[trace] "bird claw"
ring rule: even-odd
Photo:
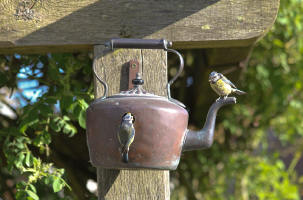
[[[226,100],[228,96],[225,96],[221,97],[220,95],[220,97],[216,99],[216,102],[222,99],[225,100]]]

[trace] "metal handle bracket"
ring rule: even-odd
[[[179,59],[179,69],[175,76],[167,83],[167,91],[168,99],[173,102],[177,101],[171,98],[170,87],[174,82],[181,74],[183,70],[184,66],[184,61],[182,55],[177,51],[168,47],[172,47],[172,42],[168,41],[164,39],[156,40],[158,39],[137,39],[123,38],[119,38],[117,39],[112,39],[104,44],[106,47],[111,49],[112,50],[116,48],[123,48],[144,49],[162,49],[168,52],[171,52],[177,55]],[[95,66],[94,64],[93,70],[94,74],[99,81],[101,82],[104,87],[104,95],[100,98],[103,99],[107,97],[108,85],[98,76],[96,72]]]

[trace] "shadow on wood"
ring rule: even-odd
[[[121,72],[120,76],[121,80],[120,85],[120,91],[124,91],[128,90],[128,85],[124,83],[126,82],[129,82],[129,62],[127,62],[123,64],[121,68]]]
[[[98,183],[107,183],[103,185],[99,185],[99,200],[101,197],[101,199],[105,197],[119,175],[120,171],[121,170],[112,170],[106,169],[108,170],[98,170]]]

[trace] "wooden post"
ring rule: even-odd
[[[108,95],[118,93],[122,90],[127,90],[128,84],[127,62],[134,59],[138,60],[140,64],[140,71],[145,82],[144,87],[147,91],[162,96],[166,96],[167,72],[167,55],[165,51],[161,50],[141,50],[137,49],[133,50],[127,49],[120,49],[113,52],[110,51],[104,52],[104,46],[99,45],[94,47],[94,65],[96,65],[98,75],[106,81],[109,87]],[[169,179],[169,171],[165,170],[113,170],[97,168],[98,186],[98,190],[99,200],[170,200]],[[101,84],[95,80],[95,96],[100,97],[103,93],[103,88]]]

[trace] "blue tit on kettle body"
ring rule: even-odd
[[[225,98],[230,94],[233,93],[240,95],[246,94],[247,93],[236,88],[236,86],[222,74],[214,71],[210,73],[209,78],[210,85],[213,90],[220,96],[219,99],[222,97]]]
[[[134,117],[131,113],[127,112],[122,118],[122,119],[119,131],[118,132],[118,139],[121,146],[122,161],[126,163],[128,163],[128,155],[129,149],[131,145],[134,140],[135,134],[134,121]]]

